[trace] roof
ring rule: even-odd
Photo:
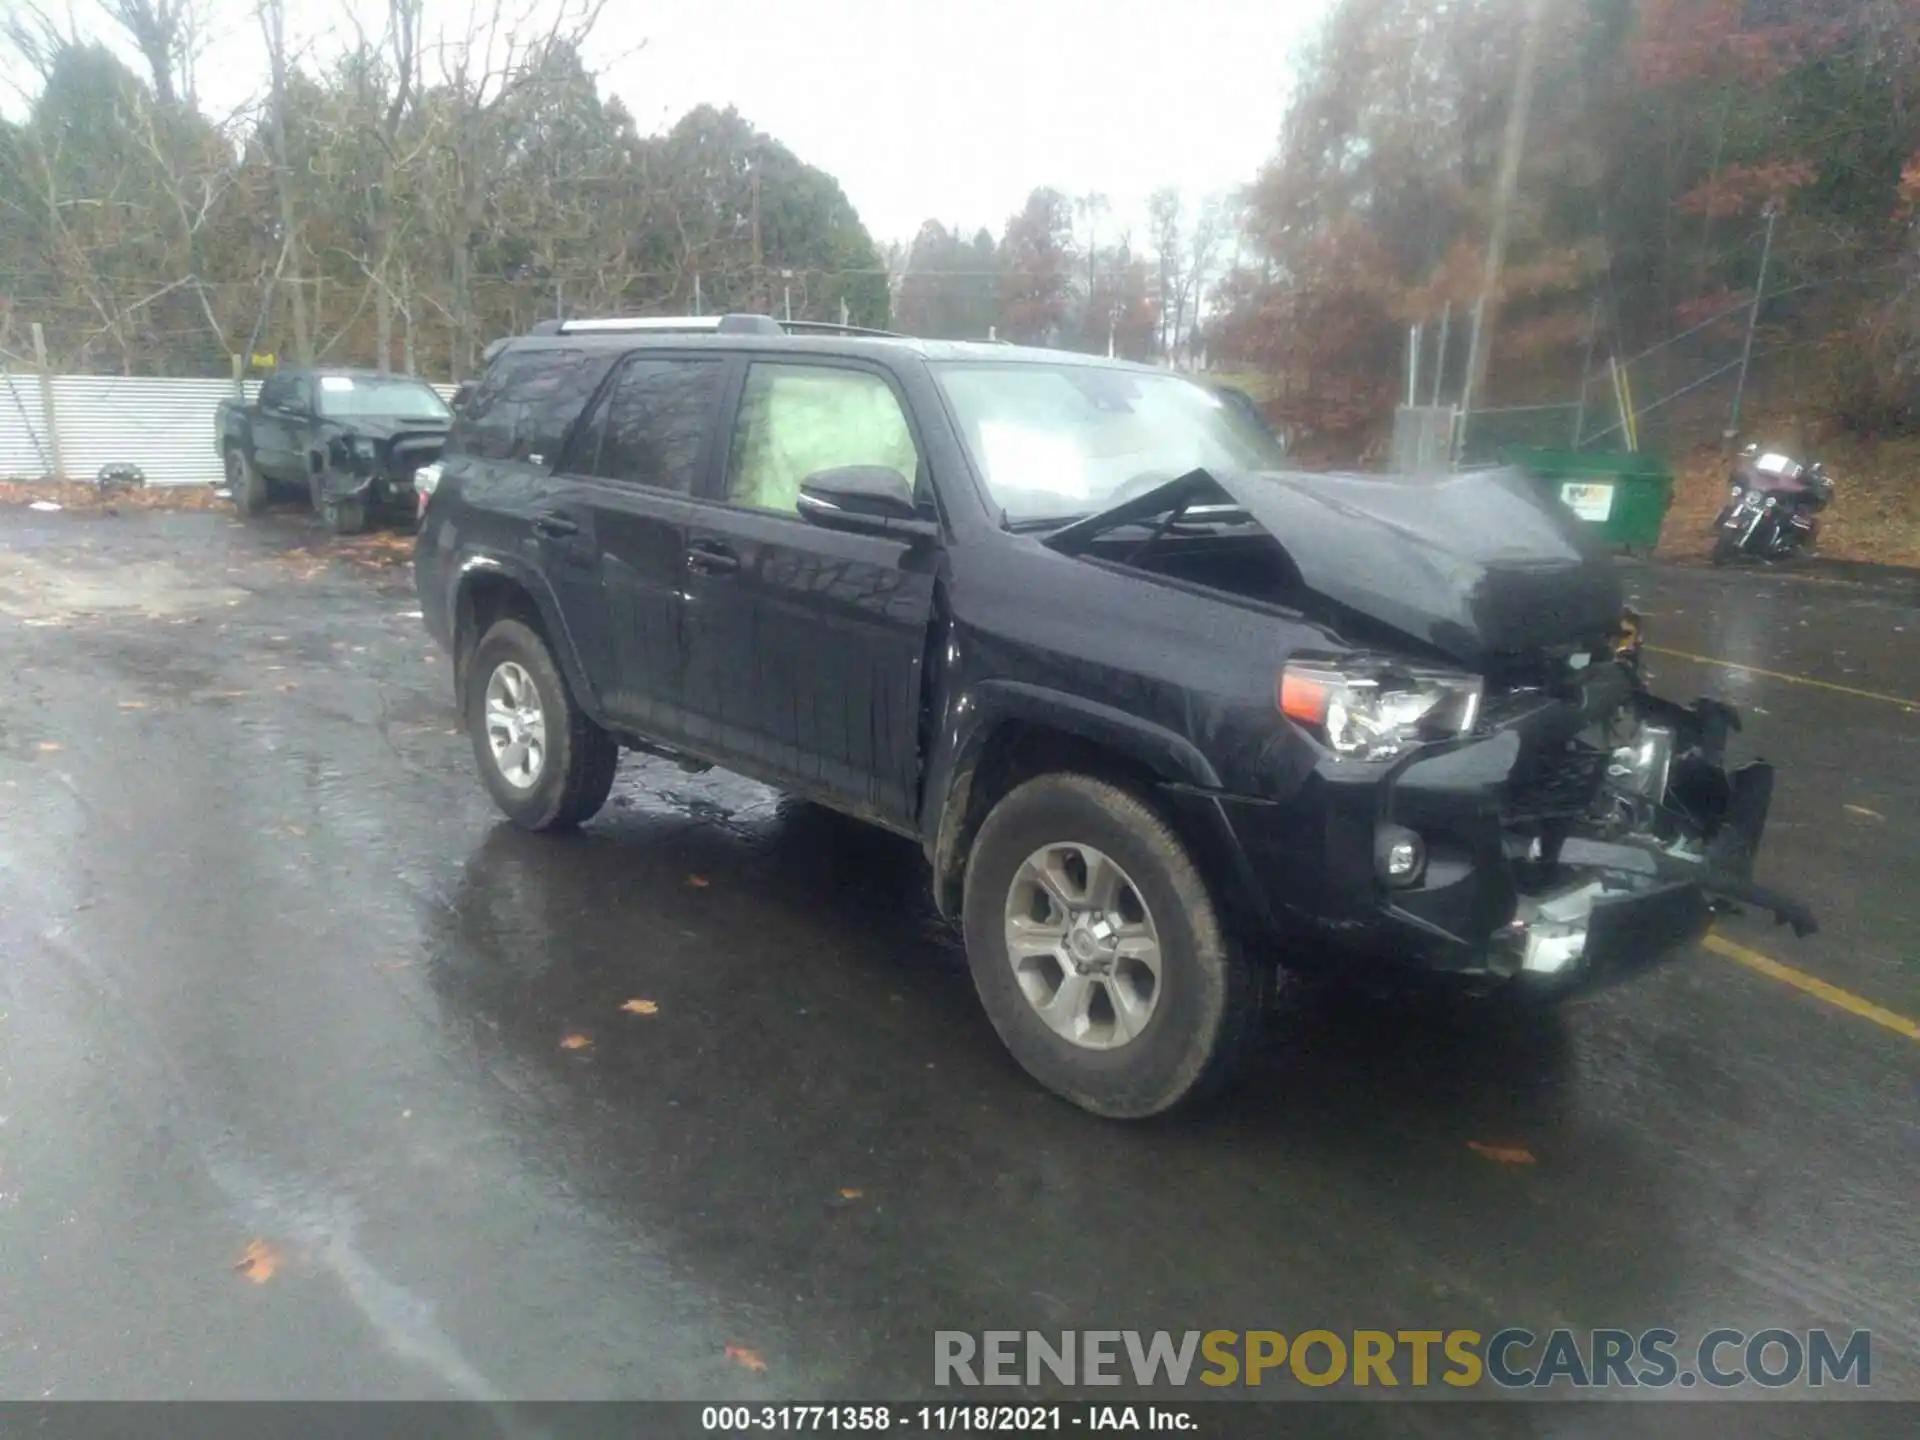
[[[430,382],[418,376],[392,372],[383,373],[371,367],[338,366],[313,364],[280,367],[261,379],[271,378],[275,375],[286,376],[298,375],[343,377],[357,380],[418,383],[433,388]]]
[[[1172,373],[1158,367],[1103,356],[983,340],[975,341],[928,339],[903,335],[822,333],[807,331],[796,334],[753,331],[677,330],[664,325],[637,323],[631,328],[600,327],[515,336],[498,343],[499,349],[649,348],[654,346],[732,352],[744,349],[873,358],[896,357],[905,352],[933,362],[991,362],[997,364],[1072,364],[1161,375]]]

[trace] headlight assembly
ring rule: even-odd
[[[1484,682],[1477,676],[1383,660],[1345,659],[1336,662],[1292,661],[1283,669],[1278,695],[1280,710],[1340,758],[1370,760],[1389,759],[1420,743],[1454,738],[1471,732],[1479,716]]]

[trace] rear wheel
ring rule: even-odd
[[[229,446],[225,453],[225,476],[228,490],[237,512],[246,517],[255,516],[265,509],[269,499],[267,483],[256,466],[239,446]]]
[[[618,744],[580,709],[542,636],[519,619],[497,621],[479,642],[466,668],[466,719],[472,746],[484,781],[499,808],[516,826],[537,831],[574,828],[601,810],[611,790],[618,760]]]
[[[1130,790],[1085,775],[1053,774],[1028,781],[1003,798],[981,826],[968,862],[964,909],[967,954],[977,990],[996,1031],[1022,1066],[1045,1086],[1093,1113],[1116,1118],[1144,1118],[1199,1098],[1223,1084],[1243,1061],[1257,1032],[1272,971],[1253,963],[1223,927],[1216,906],[1188,851],[1162,817]]]

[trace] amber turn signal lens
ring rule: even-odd
[[[1279,703],[1281,711],[1290,718],[1305,724],[1318,725],[1326,721],[1329,699],[1328,688],[1326,684],[1293,670],[1289,670],[1282,673],[1279,691]]]

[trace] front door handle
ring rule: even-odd
[[[741,568],[739,558],[730,548],[716,542],[696,541],[689,546],[688,563],[691,569],[708,574],[731,573]]]
[[[555,539],[570,537],[578,534],[579,530],[578,522],[572,518],[560,513],[549,513],[536,518],[532,526],[536,533],[546,538]]]

